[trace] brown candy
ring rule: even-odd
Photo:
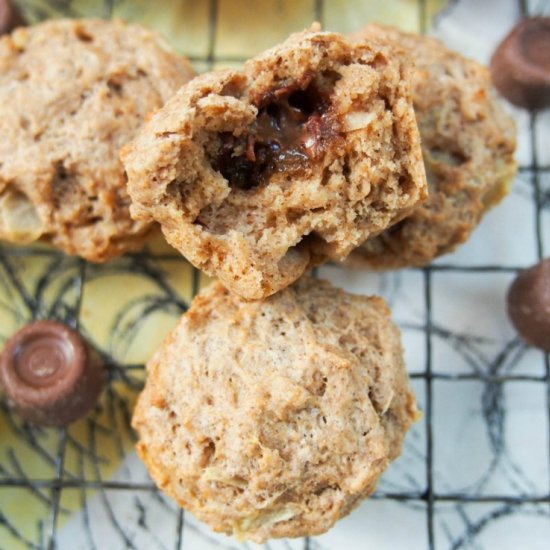
[[[491,73],[493,82],[501,94],[514,104],[532,110],[544,109],[550,106],[550,17],[534,17],[525,19],[515,26],[498,47],[491,58]]]
[[[530,344],[550,353],[550,258],[547,258],[536,265],[521,272],[510,287],[507,298],[508,302],[508,314],[514,326],[523,339]]]
[[[0,35],[11,32],[16,27],[24,25],[25,23],[21,15],[14,4],[8,0],[0,0]]]
[[[9,404],[15,410],[27,421],[44,426],[64,426],[82,417],[94,406],[103,385],[103,370],[101,362],[95,352],[88,346],[79,333],[66,325],[55,321],[38,321],[27,325],[8,340],[0,357],[0,381]]]

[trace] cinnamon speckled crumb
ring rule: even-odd
[[[168,241],[200,269],[218,277],[231,291],[249,299],[261,299],[283,289],[301,276],[308,268],[329,259],[341,259],[363,241],[401,219],[426,196],[426,182],[409,83],[409,71],[390,47],[379,42],[353,46],[341,35],[318,31],[316,27],[292,36],[283,43],[248,61],[243,70],[229,70],[201,75],[180,90],[121,154],[128,174],[133,216],[137,219],[159,222]],[[292,116],[304,116],[307,133],[297,138],[300,144],[289,153],[271,141],[267,151],[249,139],[261,117],[272,117],[271,125],[280,124],[282,115],[277,113],[280,101],[289,101]]]

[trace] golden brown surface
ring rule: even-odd
[[[159,36],[141,27],[99,20],[58,20],[20,29],[0,40],[0,238],[17,243],[28,243],[40,239],[51,243],[68,253],[82,256],[91,261],[102,261],[141,246],[150,223],[130,219],[124,171],[118,158],[118,149],[134,136],[146,116],[163,104],[194,73],[184,58],[175,55]]]
[[[376,237],[367,241],[350,255],[348,264],[383,269],[425,265],[439,255],[450,252],[467,239],[480,221],[485,212],[505,196],[516,173],[516,164],[513,157],[516,145],[515,123],[499,104],[486,68],[451,51],[434,38],[404,33],[390,27],[370,25],[353,37],[360,42],[378,37],[398,43],[412,56],[409,63],[417,65],[413,78],[413,100],[421,137],[423,154],[429,189],[429,199],[405,219]]]
[[[147,366],[147,383],[134,412],[133,425],[140,435],[137,450],[159,487],[188,510],[215,529],[260,542],[272,537],[313,535],[324,532],[372,492],[383,469],[399,454],[405,433],[418,414],[404,366],[399,331],[391,321],[389,310],[381,298],[350,295],[322,281],[306,278],[262,302],[248,302],[230,293],[218,282],[201,293]]]
[[[351,46],[343,36],[311,29],[291,36],[288,40],[248,61],[243,70],[228,70],[202,75],[183,87],[149,122],[122,155],[128,175],[133,215],[136,219],[159,222],[168,242],[206,273],[216,276],[232,291],[248,299],[259,299],[270,295],[292,283],[310,267],[328,259],[343,259],[356,245],[404,217],[425,196],[426,182],[406,68],[389,48],[379,43]],[[244,163],[259,153],[245,138],[259,118],[280,100],[302,105],[305,94],[308,132],[317,121],[322,125],[318,141],[302,137],[298,166],[283,172],[279,158],[266,161],[264,166],[277,166],[270,174],[263,170],[255,181],[247,176],[231,180],[219,159],[228,139],[243,142],[234,148],[231,158]]]

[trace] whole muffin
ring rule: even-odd
[[[398,328],[391,322],[389,309],[381,298],[355,296],[334,288],[326,282],[305,278],[265,301],[248,302],[230,293],[218,282],[200,294],[147,366],[147,381],[134,413],[133,425],[140,435],[137,450],[160,489],[215,530],[260,542],[272,537],[294,537],[323,533],[371,493],[387,464],[399,455],[405,433],[418,414],[404,366]]]
[[[353,37],[358,41],[379,39],[401,44],[410,64],[417,65],[413,75],[413,102],[421,137],[422,150],[429,187],[428,200],[415,208],[412,214],[374,238],[369,239],[349,256],[348,263],[378,269],[389,269],[427,264],[438,256],[452,251],[469,237],[487,210],[505,196],[516,173],[516,164],[513,157],[516,145],[516,134],[514,122],[501,106],[492,87],[489,72],[485,67],[450,50],[434,38],[404,33],[392,28],[370,25]]]
[[[171,51],[159,36],[143,28],[118,21],[84,20],[57,20],[18,30],[0,39],[0,238],[14,243],[29,243],[39,239],[53,244],[69,254],[76,254],[92,261],[103,261],[141,246],[151,223],[131,220],[125,174],[118,157],[119,148],[133,138],[147,115],[160,107],[178,88],[192,77],[193,72],[188,62]]]
[[[159,111],[121,155],[129,177],[128,189],[132,199],[132,215],[137,219],[158,221],[168,241],[199,268],[216,277],[233,292],[249,299],[262,299],[293,283],[310,267],[329,259],[343,259],[355,246],[407,215],[426,194],[426,181],[410,91],[408,69],[387,45],[365,43],[354,46],[340,34],[321,32],[315,26],[246,62],[242,71],[233,69],[201,75],[185,86]]]

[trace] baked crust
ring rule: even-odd
[[[351,295],[324,282],[307,277],[264,301],[249,302],[229,293],[220,283],[215,283],[194,299],[192,306],[147,365],[147,381],[134,413],[133,424],[139,435],[138,452],[159,488],[215,530],[260,542],[272,537],[296,537],[323,533],[373,491],[383,470],[400,452],[404,435],[418,414],[405,369],[399,331],[391,321],[389,309],[381,298]]]
[[[228,70],[200,75],[181,89],[151,120],[132,143],[121,152],[128,175],[132,215],[139,220],[159,222],[168,242],[186,256],[195,266],[220,279],[228,289],[248,299],[262,299],[293,283],[310,267],[329,259],[343,259],[357,245],[404,217],[426,195],[426,181],[410,92],[408,70],[391,48],[380,41],[353,46],[341,35],[319,31],[315,26],[248,61],[242,70]],[[300,121],[274,138],[263,135],[288,124],[288,119],[296,116]]]
[[[501,106],[491,83],[489,72],[485,67],[450,50],[434,38],[404,33],[390,27],[370,25],[353,37],[359,42],[378,38],[400,44],[411,65],[417,65],[413,75],[413,100],[420,133],[429,191],[429,199],[419,206],[405,219],[359,247],[348,258],[347,264],[378,269],[388,269],[426,265],[438,256],[451,252],[468,239],[487,210],[498,203],[508,192],[517,170],[514,154],[516,146],[516,131],[514,121]]]
[[[184,83],[192,77],[193,71],[187,60],[174,54],[159,36],[139,26],[99,20],[56,20],[17,30],[0,40],[0,239],[23,244],[39,240],[49,242],[69,254],[79,255],[91,261],[103,261],[141,246],[152,223],[131,220],[125,173],[118,157],[119,148],[134,137],[146,116],[159,107]]]

